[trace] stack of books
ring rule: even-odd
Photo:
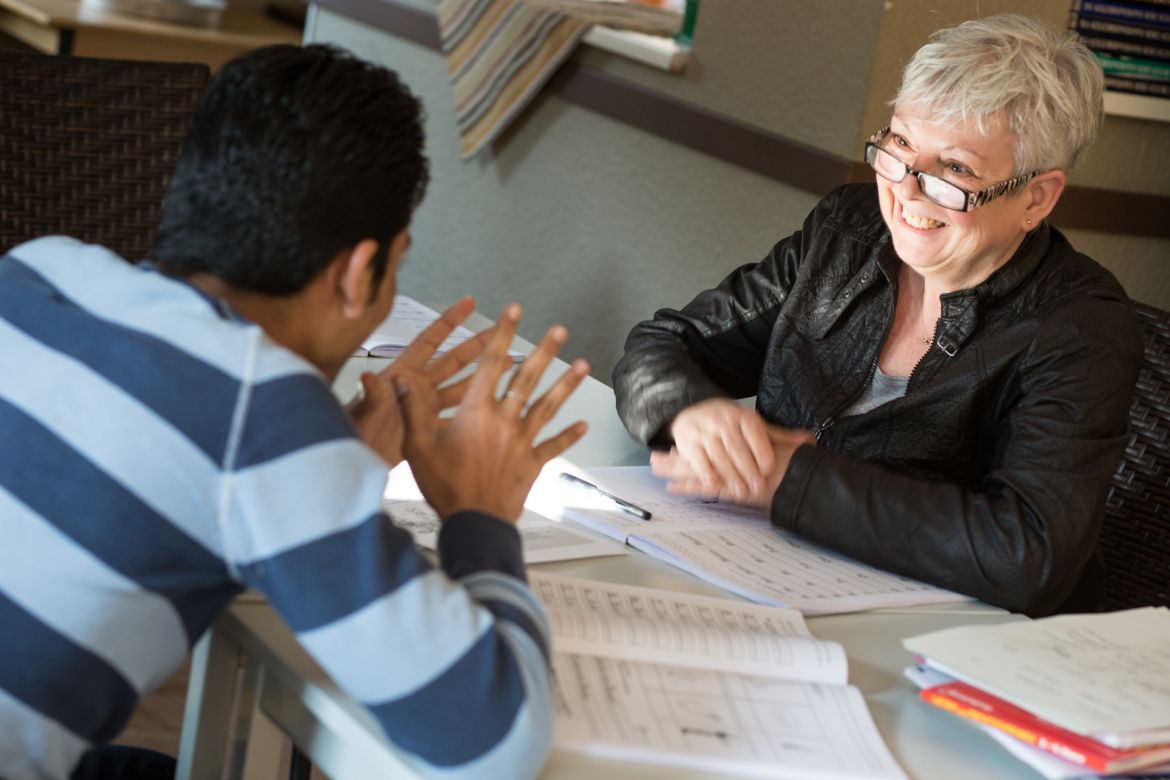
[[[1109,775],[1145,770],[1170,773],[1170,609],[1149,607],[1114,613],[1064,616],[990,626],[967,626],[908,638],[903,645],[917,657],[917,665],[906,674],[921,687],[922,700],[976,723],[1049,779]]]
[[[1162,0],[1074,0],[1070,16],[1070,27],[1075,30],[1083,43],[1094,51],[1104,70],[1106,89],[1156,97],[1170,97],[1170,4]]]

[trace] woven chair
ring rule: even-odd
[[[132,261],[148,256],[162,201],[198,99],[210,74],[206,65],[89,59],[0,50],[0,254],[20,242],[46,234],[63,234],[106,246]]]
[[[1144,328],[1145,355],[1130,411],[1131,435],[1108,496],[1102,542],[1107,567],[1104,609],[1114,610],[1147,605],[1170,606],[1170,313],[1140,304],[1133,304]]]

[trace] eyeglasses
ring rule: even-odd
[[[915,170],[896,155],[880,146],[890,127],[886,127],[874,134],[865,144],[865,161],[877,174],[894,183],[900,183],[910,174],[914,175],[924,196],[933,202],[947,209],[962,212],[971,211],[1015,190],[1037,175],[1039,171],[1027,173],[973,193],[935,175]]]

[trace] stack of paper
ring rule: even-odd
[[[529,572],[531,586],[548,613],[554,647],[555,746],[560,749],[626,760],[777,778],[893,779],[906,777],[882,741],[858,689],[846,684],[847,662],[841,646],[812,638],[799,612],[685,594]]]
[[[1048,777],[1074,777],[1120,773],[1155,766],[1160,773],[1170,771],[1170,609],[1151,607],[1098,615],[1072,615],[992,626],[972,626],[946,630],[907,639],[903,645],[920,658],[920,665],[937,676],[926,680],[921,698],[1046,754],[1045,759],[1033,765]],[[1013,750],[1019,757],[1029,760],[1029,751]]]

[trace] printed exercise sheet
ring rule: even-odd
[[[794,608],[806,614],[831,614],[879,608],[969,600],[965,596],[871,567],[801,539],[794,534],[771,526],[757,527],[733,525],[714,529],[648,531],[629,538],[628,543],[635,548],[691,573],[712,584],[756,602]]]
[[[529,584],[547,612],[555,647],[562,651],[667,663],[709,669],[732,668],[738,672],[845,685],[848,666],[844,650],[838,643],[814,638],[797,610],[749,604],[738,600],[708,597],[650,588],[614,584],[530,571]]]
[[[800,682],[726,672],[696,670],[651,663],[565,653],[554,653],[556,720],[556,748],[619,759],[734,772],[769,778],[836,780],[868,778],[902,779],[906,777],[885,746],[860,694],[854,687]]]
[[[764,512],[711,500],[666,494],[664,481],[654,477],[648,467],[614,467],[585,470],[579,474],[607,491],[652,512],[650,521],[636,519],[581,491],[560,491],[564,517],[680,568],[716,586],[758,603],[795,608],[810,615],[969,600],[965,596],[871,567],[807,541],[790,532],[774,527]]]

